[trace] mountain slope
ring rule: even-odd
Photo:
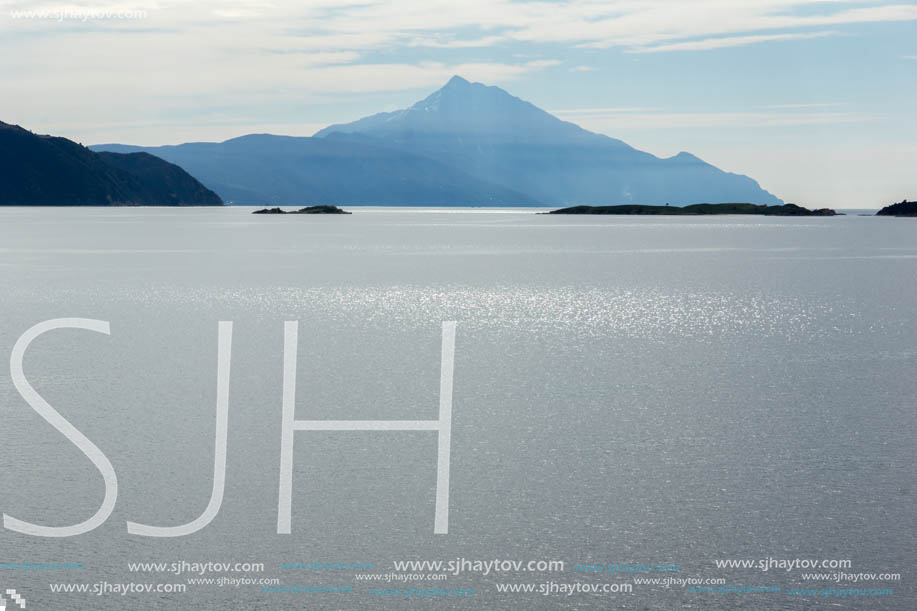
[[[92,150],[122,152],[145,151],[179,165],[231,203],[305,205],[324,204],[433,205],[531,205],[538,202],[521,192],[482,180],[428,157],[405,151],[395,150],[355,137],[345,142],[337,139],[290,137],[259,134],[245,136],[220,143],[190,143],[173,146],[151,147],[135,147],[113,144],[92,146]]]
[[[453,77],[444,87],[407,109],[369,116],[352,123],[328,126],[310,139],[256,134],[217,143],[199,143],[143,148],[113,144],[93,146],[93,151],[148,152],[180,166],[228,201],[239,204],[304,205],[326,204],[433,205],[464,205],[691,204],[701,202],[745,202],[775,206],[784,203],[746,176],[724,172],[686,152],[664,160],[636,149],[619,140],[591,132],[556,117],[499,89]]]
[[[425,99],[404,110],[370,116],[348,124],[333,125],[316,133],[316,137],[350,142],[369,141],[395,149],[430,157],[486,181],[527,193],[541,202],[574,204],[639,203],[649,204],[744,201],[768,205],[782,204],[781,200],[764,190],[751,178],[722,171],[685,152],[665,160],[635,149],[619,140],[590,132],[554,116],[498,88],[470,82],[455,76],[442,88]]]
[[[151,205],[168,206],[191,205],[222,205],[219,198],[180,168],[153,156],[141,153],[126,155],[110,153],[99,154],[65,138],[36,135],[20,127],[0,122],[0,205]]]

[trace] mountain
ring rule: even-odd
[[[724,172],[685,151],[671,158],[659,158],[633,148],[622,141],[588,131],[564,121],[496,87],[470,82],[456,75],[441,89],[407,109],[373,115],[348,124],[332,125],[316,133],[316,137],[346,142],[368,142],[429,157],[486,181],[529,194],[534,199],[547,203],[584,204],[642,203],[647,204],[688,204],[700,202],[747,202],[776,205],[784,203],[746,176]]]
[[[183,167],[230,203],[239,204],[311,205],[323,204],[436,205],[530,205],[538,203],[532,198],[518,191],[480,179],[426,156],[361,141],[356,137],[347,140],[257,134],[240,137],[220,143],[190,143],[172,146],[136,147],[113,144],[92,146],[95,151],[147,152]]]
[[[664,159],[636,149],[619,140],[591,132],[557,118],[499,88],[466,81],[457,75],[438,91],[407,109],[373,115],[348,124],[332,125],[307,138],[254,134],[218,143],[195,143],[147,148],[112,144],[91,147],[95,151],[147,152],[180,166],[232,204],[310,205],[323,204],[437,205],[666,204],[691,204],[701,202],[745,202],[776,206],[784,203],[746,176],[724,172],[686,152]]]
[[[146,205],[169,206],[194,205],[222,205],[220,198],[179,167],[147,153],[122,154],[94,152],[65,138],[34,134],[18,126],[0,122],[0,205]]]

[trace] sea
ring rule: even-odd
[[[116,504],[104,523],[80,535],[48,538],[0,528],[0,590],[13,610],[12,588],[29,610],[124,609],[619,609],[648,610],[811,609],[914,610],[917,606],[917,451],[917,220],[864,216],[866,210],[835,217],[691,217],[559,216],[532,209],[354,207],[351,215],[252,215],[250,208],[0,208],[0,508],[5,517],[44,526],[80,525],[99,511],[107,490],[103,475],[84,451],[29,403],[13,382],[17,341],[27,385],[106,457],[117,478]],[[454,321],[447,534],[433,532],[442,434],[429,430],[294,430],[290,534],[278,534],[286,326],[297,322],[294,415],[297,420],[434,421],[440,417],[444,322]],[[213,492],[216,448],[218,335],[221,322],[232,322],[224,491],[218,513],[198,531],[175,538],[129,534],[126,522],[165,527],[191,523],[205,512]],[[46,321],[77,318],[108,323],[108,333],[64,326],[24,339],[26,332]]]

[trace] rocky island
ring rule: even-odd
[[[272,208],[267,208],[255,211],[251,214],[352,214],[352,213],[331,205],[317,205],[307,207],[294,211],[285,211],[278,207]]]
[[[780,205],[760,205],[748,203],[723,203],[715,204],[703,203],[685,206],[631,205],[591,206],[576,206],[551,211],[547,214],[581,214],[604,215],[719,215],[730,214],[776,216],[836,216],[838,212],[827,208],[812,210],[791,203]]]
[[[881,209],[876,215],[881,216],[912,217],[917,216],[917,201],[910,201],[904,200],[898,203],[887,206]]]

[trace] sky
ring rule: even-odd
[[[664,158],[686,150],[725,170],[749,175],[782,199],[811,207],[874,208],[906,198],[917,199],[917,2],[788,0],[397,0],[211,1],[129,0],[95,3],[0,0],[0,121],[90,144],[117,142],[144,145],[223,140],[253,132],[308,136],[324,126],[410,105],[440,87],[454,74],[500,87],[560,117]]]

